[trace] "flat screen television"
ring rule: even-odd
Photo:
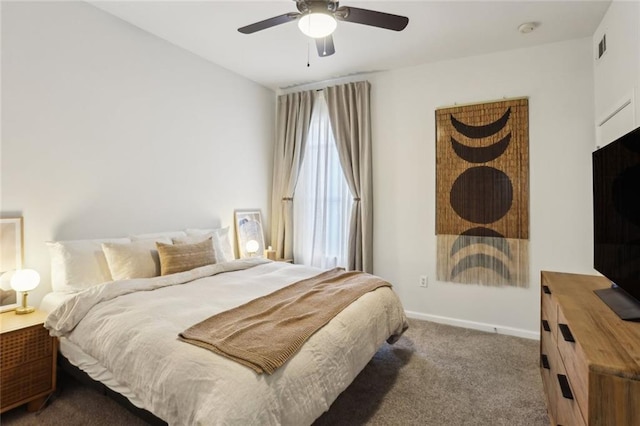
[[[640,127],[592,153],[593,167],[594,261],[594,268],[612,282],[611,288],[595,290],[599,297],[624,320],[640,321]]]

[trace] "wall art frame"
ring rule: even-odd
[[[527,97],[440,108],[436,110],[436,202],[437,276],[439,281],[494,286],[529,287],[529,117]]]
[[[15,271],[22,268],[24,255],[24,242],[23,217],[8,217],[6,218],[0,218],[0,312],[4,312],[13,310],[19,306],[19,302],[17,292],[11,288],[10,283],[11,277]]]
[[[257,251],[253,257],[264,257],[265,246],[261,210],[236,210],[234,213],[235,220],[236,238],[239,258],[246,258],[251,257],[251,254],[247,252],[247,243],[252,240],[254,240],[258,243],[258,247]]]

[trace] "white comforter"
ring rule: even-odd
[[[211,316],[320,272],[314,268],[253,259],[207,266],[183,273],[158,278],[118,281],[97,286],[70,298],[50,314],[45,324],[53,335],[64,336],[98,361],[111,372],[116,381],[129,388],[146,409],[173,425],[309,425],[326,410],[335,399],[352,381],[388,337],[401,334],[406,324],[403,308],[394,292],[388,287],[378,289],[361,297],[310,338],[296,355],[272,375],[258,375],[249,368],[199,347],[178,340],[178,333]]]

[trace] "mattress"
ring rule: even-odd
[[[217,264],[172,276],[107,283],[63,299],[47,318],[46,324],[51,333],[60,337],[61,351],[70,362],[129,399],[133,404],[150,412],[172,425],[223,424],[299,425],[310,424],[323,413],[364,367],[382,344],[391,336],[399,336],[407,326],[404,311],[395,293],[388,286],[365,294],[336,316],[331,322],[314,334],[286,364],[271,375],[259,375],[249,368],[202,348],[177,340],[181,331],[215,314],[232,308],[318,273],[318,269],[297,265],[254,259]],[[55,296],[43,300],[43,307],[54,306]]]

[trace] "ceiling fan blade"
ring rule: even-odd
[[[328,35],[327,37],[321,38],[316,39],[316,45],[319,57],[324,57],[332,55],[335,53],[335,49],[333,40],[332,35]]]
[[[335,16],[336,18],[344,21],[356,23],[388,29],[390,30],[401,31],[408,25],[409,20],[407,17],[365,9],[344,6],[337,9]]]
[[[239,28],[238,31],[244,34],[249,34],[282,24],[297,20],[301,15],[300,13],[292,12],[290,13],[284,14],[261,21]]]

